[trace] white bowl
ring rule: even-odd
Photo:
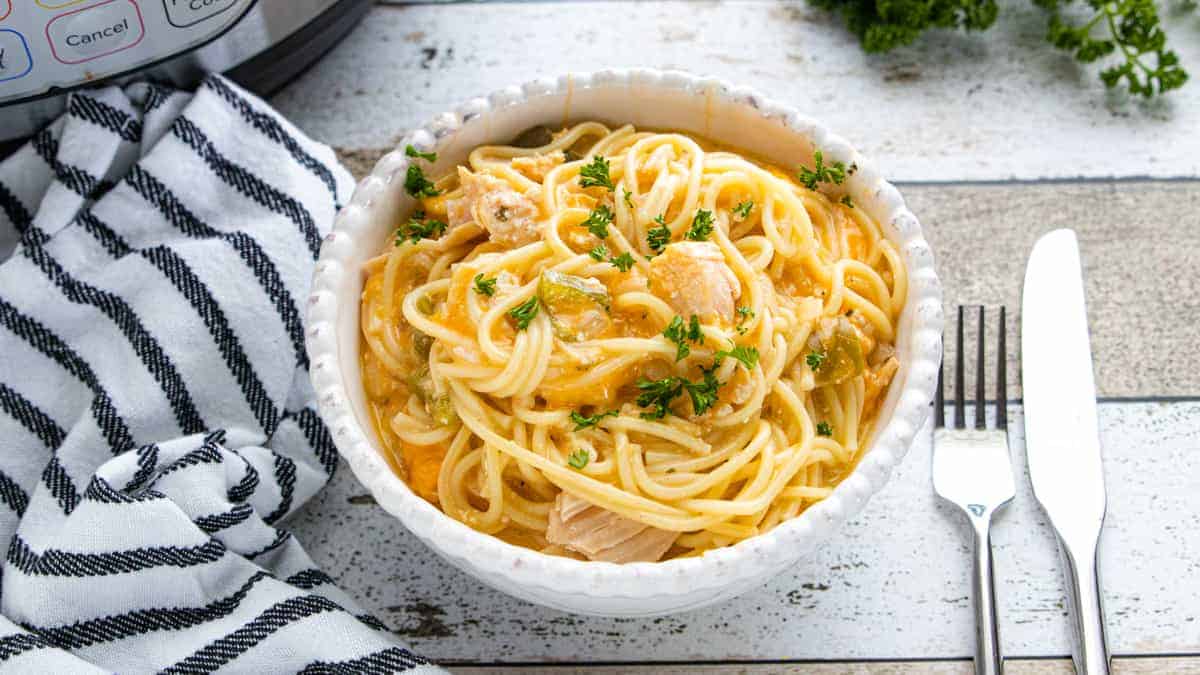
[[[677,72],[622,70],[571,74],[504,89],[443,114],[406,136],[360,183],[322,246],[309,301],[307,344],[320,411],[343,458],[381,506],[451,564],[490,585],[519,598],[574,613],[620,616],[644,616],[686,610],[730,598],[775,576],[828,539],[883,486],[929,413],[941,353],[942,299],[931,252],[918,223],[895,188],[846,142],[789,106],[774,102],[749,89]],[[434,175],[461,163],[477,145],[507,142],[529,126],[591,120],[689,132],[759,155],[787,167],[811,163],[812,150],[821,149],[827,160],[858,165],[844,186],[855,202],[883,224],[887,236],[899,246],[911,283],[896,343],[901,365],[881,412],[874,440],[855,470],[824,500],[767,533],[695,558],[621,565],[558,558],[508,544],[457,522],[414,494],[383,460],[367,414],[359,367],[359,312],[364,262],[380,252],[393,233],[397,215],[415,207],[402,188],[408,160],[402,151],[406,144],[439,152]]]

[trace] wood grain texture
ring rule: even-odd
[[[974,671],[970,661],[916,661],[904,662],[771,664],[674,665],[548,666],[533,666],[515,667],[507,666],[457,667],[453,670],[459,675],[487,675],[503,673],[510,675],[641,675],[652,673],[656,675],[971,675]],[[1112,660],[1113,675],[1189,675],[1200,672],[1200,657],[1117,657]],[[1074,670],[1069,659],[1051,659],[1023,660],[1013,659],[1005,661],[1005,675],[1072,675]]]
[[[748,85],[820,119],[876,160],[888,176],[908,181],[1096,176],[1196,176],[1200,165],[1200,87],[1193,82],[1159,101],[1147,103],[1105,93],[1096,76],[1097,66],[1081,66],[1045,42],[1045,15],[1028,0],[1001,0],[1001,16],[994,28],[979,35],[934,30],[916,45],[884,55],[867,55],[836,18],[803,2],[751,1],[717,2],[510,2],[380,6],[343,42],[292,85],[271,99],[281,112],[318,139],[343,148],[372,148],[387,145],[409,128],[468,99],[537,77],[612,67],[648,67],[681,69]],[[1166,25],[1183,62],[1200,69],[1200,34],[1189,20],[1171,20]]]
[[[970,562],[965,521],[934,498],[930,482],[930,436],[926,428],[889,483],[847,527],[781,577],[734,600],[708,608],[654,619],[611,619],[569,615],[512,599],[447,566],[371,500],[344,466],[332,484],[289,522],[318,565],[348,592],[420,652],[439,662],[508,662],[794,660],[965,658],[972,654],[973,616],[969,595]],[[1200,653],[1200,585],[1191,582],[1200,570],[1200,496],[1194,477],[1200,474],[1200,402],[1174,403],[1101,404],[1100,413],[1110,511],[1101,545],[1101,563],[1111,649],[1118,654]],[[1020,408],[1011,407],[1011,438],[1018,489],[1016,501],[994,524],[993,539],[1001,638],[1005,653],[1017,658],[1069,654],[1064,590],[1054,538],[1032,498],[1025,473]]]

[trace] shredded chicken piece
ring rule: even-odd
[[[537,241],[540,237],[540,226],[536,221],[539,212],[535,203],[526,196],[514,190],[505,182],[490,176],[473,173],[459,166],[459,178],[463,191],[462,196],[448,201],[447,206],[448,223],[451,228],[473,222],[484,228],[489,234],[491,240],[509,248],[519,247]]]
[[[668,551],[679,533],[653,528],[594,505],[578,497],[563,492],[558,495],[549,516],[549,524],[546,534],[547,542],[584,555],[589,559],[616,563],[657,561]]]
[[[715,243],[686,241],[670,244],[650,263],[652,284],[651,291],[664,298],[685,318],[696,314],[702,321],[718,318],[728,323],[733,319],[736,300],[741,296],[741,289],[738,279],[726,264],[720,248]]]
[[[894,356],[890,356],[875,368],[868,368],[864,373],[864,403],[863,407],[864,415],[872,413],[878,401],[880,394],[886,390],[899,368],[899,360]]]
[[[522,157],[517,157],[511,160],[511,166],[531,179],[541,182],[550,171],[564,162],[565,154],[561,151],[556,151],[545,155],[534,155]]]

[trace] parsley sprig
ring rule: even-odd
[[[610,257],[608,262],[622,272],[628,272],[636,262],[629,252],[625,252],[618,256]]]
[[[606,205],[601,204],[591,211],[586,219],[579,224],[585,227],[595,236],[600,239],[606,239],[609,235],[608,226],[613,222],[613,214],[610,208]]]
[[[748,370],[752,370],[758,362],[759,358],[759,353],[756,347],[742,345],[738,345],[731,350],[724,350],[718,351],[715,355],[715,364],[718,365],[727,357],[731,357],[741,362]]]
[[[485,278],[481,272],[480,274],[474,275],[473,284],[475,292],[490,297],[494,296],[496,290],[497,278]]]
[[[754,202],[750,200],[746,200],[737,204],[737,205],[733,207],[732,212],[739,221],[748,218],[754,207]]]
[[[671,321],[662,333],[664,337],[677,345],[676,362],[686,358],[690,353],[689,341],[698,345],[704,343],[704,337],[697,315],[692,315],[690,320],[686,327],[683,318],[677,315]]]
[[[721,385],[714,375],[716,364],[709,368],[701,368],[702,374],[702,380],[696,383],[684,381],[683,385],[692,401],[694,414],[701,415],[718,402],[718,390]]]
[[[407,193],[415,198],[433,197],[440,194],[433,182],[427,179],[422,168],[414,162],[409,165],[406,174],[404,186]],[[422,153],[410,144],[406,148],[405,152],[408,157],[416,159],[424,159],[431,162],[437,159],[437,153]]]
[[[637,405],[643,408],[652,408],[649,412],[640,413],[643,419],[652,420],[663,419],[670,410],[671,402],[682,393],[683,385],[683,379],[676,377],[668,377],[657,380],[650,380],[644,377],[639,379],[636,385],[640,392],[636,400]]]
[[[806,364],[814,371],[818,370],[825,360],[826,356],[825,352],[813,351],[806,355]]]
[[[802,165],[798,170],[798,177],[801,183],[810,190],[816,190],[819,183],[827,183],[840,184],[845,180],[846,168],[843,162],[838,161],[828,165],[824,164],[822,151],[818,150],[814,152],[814,168],[810,170]]]
[[[436,152],[422,152],[417,150],[412,144],[408,144],[405,149],[406,156],[413,158],[419,158],[424,159],[430,162],[436,162],[438,156]]]
[[[583,166],[580,170],[579,178],[580,186],[584,188],[593,187],[603,187],[611,191],[616,189],[610,177],[608,160],[601,156],[597,155],[593,159],[591,163]]]
[[[810,0],[814,5],[843,14],[849,30],[857,35],[865,51],[873,53],[886,51],[911,43],[924,31],[931,28],[952,28],[959,27],[969,30],[982,30],[990,27],[995,20],[998,12],[996,0],[896,0],[886,3],[878,3],[874,0]]]
[[[539,306],[539,301],[538,296],[534,295],[528,300],[514,307],[507,312],[508,316],[513,319],[517,326],[518,330],[526,330],[537,314]]]
[[[1062,11],[1072,0],[1033,0],[1050,13],[1047,40],[1056,47],[1069,52],[1082,63],[1091,63],[1117,52],[1121,60],[1100,72],[1100,79],[1110,89],[1124,82],[1129,93],[1147,98],[1181,87],[1189,79],[1175,52],[1166,48],[1166,36],[1161,28],[1158,10],[1152,0],[1085,0],[1095,13],[1083,24],[1071,25],[1064,19]]]
[[[608,255],[608,250],[606,246],[601,244],[589,250],[588,255],[593,259],[599,262],[603,262]]]
[[[631,210],[635,209],[635,205],[632,200],[632,196],[630,191],[626,188],[622,188],[623,194],[623,199],[626,206]]]
[[[590,455],[585,449],[581,448],[571,453],[568,457],[568,464],[573,468],[580,470],[587,466],[590,460]]]
[[[661,214],[653,219],[658,226],[647,230],[647,243],[649,248],[656,253],[660,252],[670,242],[671,236],[671,232],[665,223],[665,214]]]
[[[578,431],[593,427],[607,417],[615,417],[619,415],[619,410],[611,410],[586,416],[573,410],[570,414],[570,420],[575,424],[574,431]]]
[[[1167,49],[1165,33],[1161,29],[1159,12],[1153,0],[1082,0],[1093,14],[1078,23],[1064,18],[1064,9],[1074,0],[1033,0],[1047,11],[1049,16],[1046,38],[1052,45],[1069,53],[1082,63],[1091,63],[1105,57],[1116,55],[1115,64],[1101,70],[1100,79],[1109,89],[1123,85],[1131,94],[1148,98],[1179,88],[1189,79],[1175,52]],[[884,52],[911,43],[928,29],[962,28],[969,31],[981,31],[993,26],[998,14],[997,0],[831,0],[810,0],[814,5],[842,14],[849,30],[858,36],[865,52]],[[1195,2],[1177,4],[1179,11],[1189,11],[1195,7]]]
[[[639,379],[636,386],[642,392],[636,399],[637,406],[651,409],[640,414],[643,419],[652,420],[662,419],[669,413],[672,402],[686,391],[691,399],[694,414],[701,415],[711,408],[718,401],[718,390],[721,384],[715,377],[716,364],[708,368],[701,368],[702,378],[697,383],[681,377],[670,376],[659,380]]]
[[[701,241],[707,240],[713,231],[714,219],[712,211],[704,209],[699,209],[695,215],[691,225],[685,236],[688,240]]]
[[[830,437],[834,434],[831,426],[828,422],[822,421],[816,425],[816,432],[818,436]]]
[[[398,246],[407,241],[415,243],[423,238],[435,239],[443,234],[447,226],[446,222],[435,219],[427,219],[424,211],[418,209],[413,215],[408,222],[401,225],[397,230],[395,236],[395,244]]]
[[[404,186],[407,193],[415,198],[432,197],[440,194],[433,182],[427,179],[422,169],[414,164],[408,167]]]
[[[751,320],[755,317],[755,313],[751,307],[747,306],[739,306],[736,310],[739,317],[736,329],[740,335],[744,335],[749,330],[745,325],[746,322]]]

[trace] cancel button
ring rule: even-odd
[[[99,58],[131,47],[143,40],[144,28],[139,10],[133,0],[109,0],[103,3],[57,16],[47,25],[47,35],[55,58],[64,63],[79,63]]]

